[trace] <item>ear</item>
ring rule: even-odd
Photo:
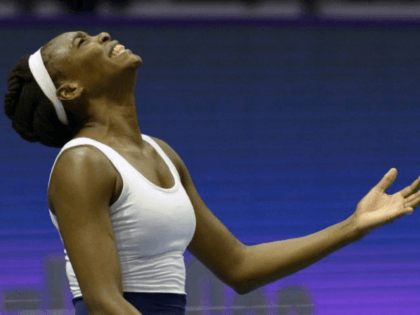
[[[83,92],[83,87],[82,87],[76,83],[71,82],[73,83],[65,83],[60,86],[56,91],[56,94],[60,100],[65,101],[71,101],[80,98]]]

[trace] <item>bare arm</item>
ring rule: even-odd
[[[241,295],[294,273],[307,267],[343,247],[358,240],[375,228],[390,222],[406,214],[411,213],[420,202],[420,195],[417,191],[420,185],[419,178],[409,187],[391,196],[385,194],[385,190],[395,181],[396,173],[395,169],[390,170],[378,184],[359,202],[356,212],[349,218],[342,222],[310,235],[298,238],[250,246],[244,245],[231,234],[228,230],[213,214],[204,203],[197,192],[187,169],[177,154],[165,143],[156,139],[177,167],[184,187],[194,207],[197,220],[196,232],[188,248],[191,253],[202,262],[220,279]]]
[[[260,287],[297,272],[311,265],[332,253],[359,239],[354,223],[350,220],[346,220],[313,234],[298,238],[255,245],[247,247],[241,263],[237,268],[239,273],[238,284],[239,288],[238,293],[244,294]]]
[[[246,246],[238,241],[212,213],[204,204],[193,186],[192,181],[185,168],[182,176],[183,182],[195,208],[197,220],[196,232],[188,250],[201,261],[223,281],[240,294],[245,294],[260,287],[285,277],[307,267],[348,244],[358,239],[355,227],[351,220],[345,221],[316,233],[304,237],[250,246]]]
[[[113,315],[142,315],[123,296],[123,289],[118,256],[108,209],[116,183],[116,171],[104,155],[95,148],[83,146],[69,149],[62,153],[57,162],[52,175],[49,190],[49,196],[50,206],[56,215],[63,241],[77,278],[86,304],[90,314]]]
[[[360,239],[374,229],[392,221],[404,215],[412,213],[414,208],[420,203],[419,193],[420,179],[415,180],[412,185],[391,196],[385,194],[385,190],[392,184],[396,177],[397,173],[395,169],[391,169],[383,178],[359,203],[355,213],[346,220],[316,233],[303,237],[247,247],[245,255],[239,268],[241,287],[244,293],[289,275],[305,268],[320,260],[328,255],[345,246]]]

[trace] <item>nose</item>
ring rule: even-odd
[[[98,39],[100,43],[104,43],[104,42],[112,40],[111,39],[111,38],[110,34],[106,32],[103,32],[98,35]]]

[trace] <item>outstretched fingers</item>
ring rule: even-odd
[[[415,192],[417,193],[412,194],[406,198],[405,197],[404,204],[404,208],[411,208],[413,211],[420,203],[420,192]]]
[[[415,193],[419,190],[420,186],[420,177],[419,177],[409,186],[405,188],[401,191],[402,196],[405,198]]]
[[[390,187],[395,180],[397,176],[397,170],[394,168],[393,168],[388,171],[376,186],[376,188],[380,190],[381,192],[385,192],[386,189]]]

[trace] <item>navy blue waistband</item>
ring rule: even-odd
[[[186,299],[186,294],[160,293],[148,293],[126,292],[123,293],[124,298],[145,315],[161,314],[162,315],[168,314],[169,315],[185,315]],[[76,310],[75,315],[87,315],[88,311],[82,296],[71,299]]]

